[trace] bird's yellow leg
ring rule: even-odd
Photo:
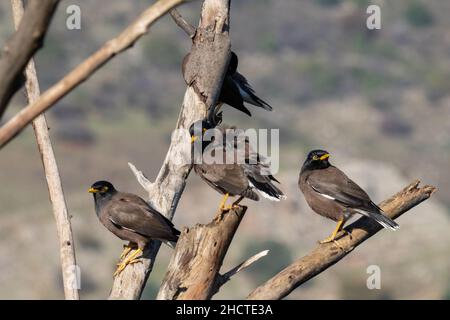
[[[220,204],[219,208],[219,212],[225,211],[224,210],[224,208],[227,200],[229,196],[229,193],[226,193],[223,198]]]
[[[339,220],[336,226],[336,227],[331,235],[327,238],[319,242],[319,243],[323,244],[324,243],[328,243],[334,241],[337,234],[342,228],[344,224],[345,220],[344,219],[340,219],[342,220]]]
[[[116,276],[122,272],[128,264],[136,262],[136,257],[143,253],[142,249],[140,248],[138,248],[129,256],[123,261],[120,264],[116,270],[113,276],[115,277]]]

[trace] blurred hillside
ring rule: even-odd
[[[230,34],[233,48],[240,58],[239,70],[246,75],[259,95],[274,107],[273,113],[252,109],[252,119],[225,106],[225,121],[242,127],[280,128],[281,164],[279,179],[289,199],[281,203],[247,201],[250,207],[225,260],[224,271],[262,249],[272,249],[268,257],[229,283],[217,296],[221,298],[243,298],[256,286],[293,260],[306,253],[332,230],[334,224],[310,212],[296,186],[299,168],[307,151],[318,146],[332,152],[332,160],[366,189],[375,201],[381,201],[416,178],[438,187],[439,191],[432,199],[399,219],[402,228],[397,232],[383,231],[334,267],[296,290],[289,298],[313,299],[348,298],[388,299],[411,298],[415,299],[450,298],[450,214],[450,19],[450,2],[438,0],[367,1],[363,0],[248,0],[232,2]],[[169,17],[164,17],[130,50],[118,56],[63,100],[47,114],[74,227],[78,260],[82,274],[82,298],[103,298],[108,295],[114,266],[118,258],[122,243],[101,226],[94,213],[92,198],[87,192],[89,185],[100,178],[111,180],[120,189],[146,196],[127,167],[131,161],[151,179],[155,177],[164,158],[186,86],[180,72],[181,59],[190,47],[190,41]],[[29,128],[1,151],[0,165],[0,298],[62,298],[55,229],[40,161],[32,132]],[[143,0],[124,1],[62,0],[44,46],[36,60],[42,91],[50,86],[124,28],[152,2]],[[221,197],[192,174],[175,218],[177,227],[210,221]],[[145,291],[145,299],[154,297],[170,257],[170,249],[163,248]],[[365,28],[366,8],[369,3],[382,6],[382,30],[370,31]],[[4,42],[13,31],[9,3],[3,0],[0,4],[0,44]],[[66,6],[78,3],[82,13],[82,30],[68,31],[65,26]],[[382,290],[369,291],[366,287],[366,267],[372,264],[380,265],[382,272]],[[197,1],[181,7],[180,11],[191,22],[197,24],[201,3]],[[26,104],[23,94],[18,94],[4,119],[8,118]]]

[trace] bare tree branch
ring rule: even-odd
[[[0,62],[0,120],[6,109],[11,98],[20,87],[18,84],[23,71],[31,57],[42,47],[43,41],[53,15],[60,0],[29,0],[24,15],[24,17],[13,36],[8,40],[3,49],[3,53]]]
[[[223,260],[236,231],[246,211],[247,207],[240,206],[225,213],[219,212],[213,220],[213,221],[206,225],[202,225],[198,224],[191,228],[185,228],[180,236],[174,253],[168,267],[166,274],[159,291],[157,299],[172,300],[178,299],[183,300],[201,300],[210,299],[213,294],[217,292],[220,286],[219,273]]]
[[[37,116],[55,104],[60,99],[92,75],[97,70],[115,56],[129,48],[140,38],[145,34],[153,23],[171,9],[184,2],[186,0],[159,0],[144,12],[118,36],[104,44],[99,50],[88,58],[69,73],[62,79],[42,94],[39,99],[22,110],[0,128],[0,148],[6,144]]]
[[[188,76],[187,87],[176,128],[172,136],[171,144],[163,164],[155,181],[151,183],[135,168],[131,167],[138,180],[149,193],[149,202],[168,217],[172,219],[186,183],[191,167],[191,149],[187,130],[193,122],[205,117],[208,108],[215,105],[221,89],[230,54],[230,42],[228,33],[229,15],[229,0],[205,0],[203,4],[200,24],[194,37],[190,55],[194,57],[186,66]],[[145,250],[141,262],[127,266],[114,280],[113,286],[109,299],[139,299],[144,288],[160,246],[160,242],[152,241]]]
[[[49,192],[50,200],[52,204],[54,216],[56,221],[59,244],[65,298],[71,300],[78,300],[79,298],[77,283],[77,273],[75,252],[70,220],[65,200],[62,186],[56,160],[49,135],[47,123],[44,115],[42,114],[33,121],[33,126],[39,150],[43,164]],[[38,99],[40,95],[40,89],[36,71],[33,59],[30,60],[25,70],[27,79],[26,84],[27,95],[29,103],[32,103]],[[16,29],[19,27],[19,23],[24,15],[23,3],[22,0],[11,0],[14,22]]]
[[[184,19],[178,11],[177,9],[171,9],[170,14],[173,19],[178,26],[192,39],[195,35],[196,29],[188,22]]]
[[[320,245],[309,254],[296,261],[250,293],[247,299],[259,300],[268,299],[274,300],[281,299],[286,296],[303,283],[319,274],[339,261],[360,244],[381,230],[382,228],[379,224],[365,217],[358,220],[347,227],[340,235],[348,233],[337,240],[337,244],[333,243],[324,244]],[[390,218],[395,219],[412,208],[429,198],[437,189],[432,186],[426,186],[419,188],[419,181],[415,181],[394,196],[379,205]]]

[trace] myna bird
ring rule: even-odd
[[[331,236],[319,243],[325,243],[334,241],[337,234],[343,227],[346,221],[354,214],[359,214],[374,220],[385,228],[395,230],[399,228],[399,225],[387,216],[383,215],[383,211],[372,201],[365,191],[349,178],[340,170],[329,163],[329,152],[322,150],[313,150],[308,155],[301,169],[299,180],[299,186],[308,204],[312,210],[321,215],[337,222],[337,225]]]
[[[268,103],[256,96],[254,90],[243,75],[237,72],[238,62],[238,56],[232,51],[227,71],[223,81],[221,92],[219,98],[219,105],[215,112],[216,113],[218,112],[222,103],[224,103],[251,116],[251,112],[244,106],[244,102],[256,106],[272,112],[272,108]],[[189,53],[184,57],[182,64],[182,72],[185,76],[186,65],[190,56]]]
[[[205,132],[213,127],[208,121],[200,120],[195,123],[190,127],[190,131],[194,163],[194,170],[207,184],[220,193],[224,195],[220,205],[219,210],[223,211],[237,205],[242,199],[247,198],[255,201],[259,200],[259,194],[273,201],[278,201],[286,198],[282,191],[275,186],[273,182],[278,182],[269,171],[269,166],[261,161],[262,157],[251,149],[247,141],[245,144],[245,162],[241,163],[236,162],[230,163],[223,161],[219,163],[210,163],[203,160],[203,152],[211,143],[215,153],[217,151],[223,155],[222,161],[228,158],[236,159],[239,151],[234,144],[231,146],[227,145],[225,135],[226,127],[219,127],[215,128],[217,134],[222,135],[222,143],[214,140],[206,141],[203,137]],[[225,205],[229,196],[240,196],[231,206],[226,208]],[[195,147],[196,143],[202,144],[199,146]],[[256,161],[250,161],[251,156]],[[196,129],[201,126],[201,130]],[[233,130],[233,128],[228,128],[228,130]],[[231,152],[231,157],[227,156]]]
[[[173,248],[178,239],[180,232],[174,227],[173,223],[156,210],[148,205],[146,201],[136,195],[117,191],[111,183],[107,181],[97,181],[92,185],[88,191],[93,194],[96,214],[101,222],[107,229],[122,240],[126,240],[138,248],[132,254],[119,264],[114,276],[120,273],[128,264],[136,262],[139,255],[142,254],[145,247],[150,240],[159,240],[167,244]],[[131,246],[127,246],[121,256],[121,258],[125,257],[131,250]]]

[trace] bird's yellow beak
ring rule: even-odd
[[[198,136],[192,136],[191,139],[191,143],[193,143],[197,140]]]
[[[322,161],[329,158],[330,155],[329,154],[325,154],[323,155],[318,159]]]
[[[92,188],[92,187],[88,189],[88,192],[91,193],[97,193],[98,191],[98,189]]]

